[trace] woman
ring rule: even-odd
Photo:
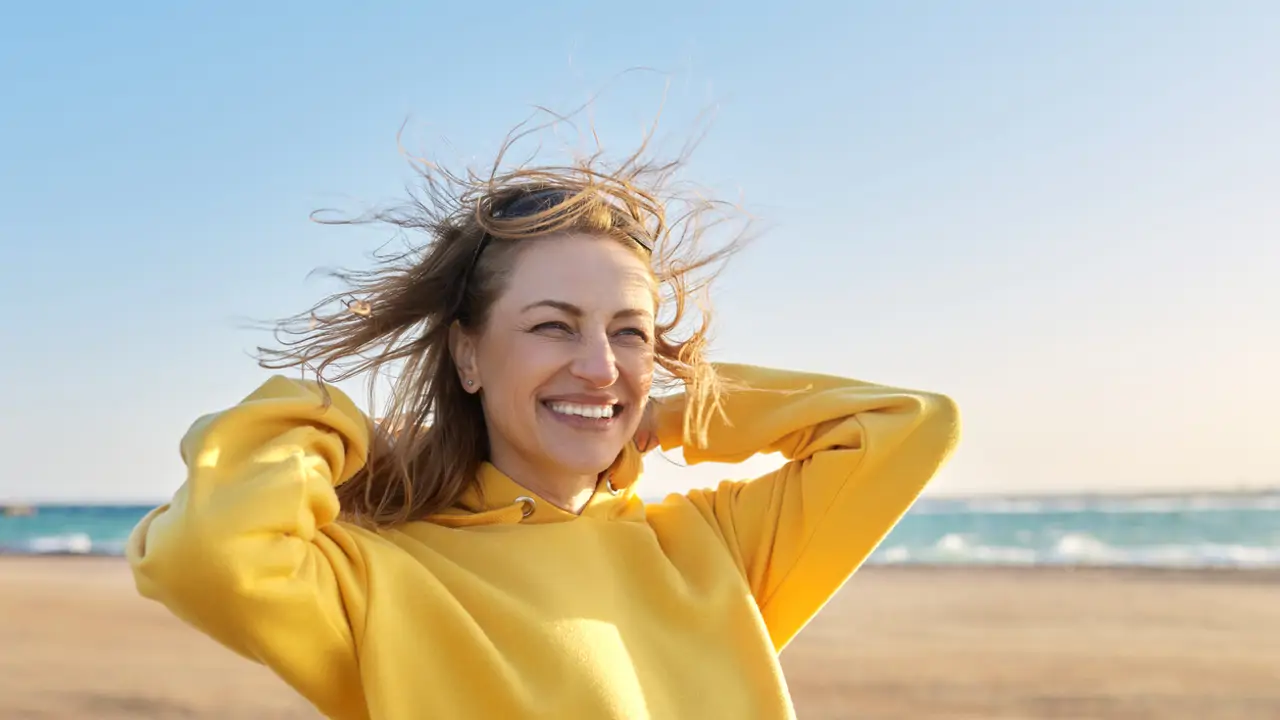
[[[366,273],[342,275],[353,285],[344,313],[299,315],[301,336],[262,360],[267,367],[346,368],[339,378],[400,363],[388,411],[377,424],[324,381],[273,377],[236,406],[196,421],[181,442],[189,475],[170,503],[147,515],[129,540],[128,555],[140,591],[224,645],[270,668],[332,718],[793,718],[777,656],[881,541],[942,463],[958,438],[957,410],[947,398],[818,374],[709,362],[704,355],[706,321],[680,340],[696,272],[725,253],[696,254],[707,204],[693,201],[675,228],[666,223],[668,166],[646,166],[634,157],[608,172],[589,160],[567,168],[521,169],[480,181],[426,171],[430,200],[377,218],[427,232],[427,246]],[[637,495],[643,452],[681,447],[687,461],[739,462],[757,453],[780,452],[789,462],[777,472],[647,504]],[[651,398],[654,379],[673,382],[681,392]]]

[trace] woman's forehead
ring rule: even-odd
[[[570,304],[588,313],[611,313],[627,309],[654,310],[655,289],[653,275],[647,263],[635,253],[611,238],[589,235],[568,235],[530,241],[517,255],[500,302],[508,309],[520,310],[532,304],[548,300]]]

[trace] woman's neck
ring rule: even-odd
[[[489,460],[500,472],[548,503],[573,514],[579,514],[593,495],[599,480],[598,474],[590,475],[566,474],[551,468],[543,468],[527,462],[523,458],[506,453],[494,452]]]
[[[561,509],[576,515],[580,513],[593,495],[598,482],[598,476],[580,476],[573,478],[561,478],[548,483],[544,481],[547,476],[541,475],[536,477],[522,478],[512,477],[517,483],[533,492],[547,502]]]

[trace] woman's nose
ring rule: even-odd
[[[616,358],[608,337],[602,333],[584,336],[572,369],[574,375],[590,383],[594,387],[607,387],[612,385],[618,380],[618,372]]]

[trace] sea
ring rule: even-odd
[[[1178,568],[1280,568],[1280,491],[1269,492],[1143,496],[928,498],[918,501],[878,548],[868,563],[884,565],[932,564],[1025,566],[1058,565]],[[128,532],[152,506],[140,505],[39,505],[0,511],[0,553],[34,555],[122,555]]]

